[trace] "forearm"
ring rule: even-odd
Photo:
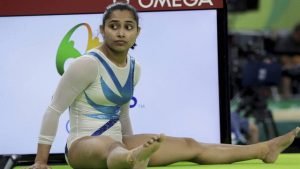
[[[35,163],[40,163],[47,164],[49,156],[49,152],[50,152],[51,145],[43,144],[38,144],[38,148],[36,157],[35,159]]]
[[[133,131],[131,125],[130,126],[126,125],[128,126],[122,128],[122,135],[133,135]]]
[[[36,157],[35,162],[38,169],[43,167],[47,164],[50,150],[52,144],[55,138],[59,123],[59,119],[61,115],[72,103],[81,92],[96,78],[98,71],[97,62],[90,58],[85,57],[83,58],[79,58],[72,63],[62,77],[59,83],[53,96],[50,104],[46,110],[43,117],[40,133],[38,141],[38,148]],[[42,167],[40,165],[38,164],[42,164]]]
[[[126,104],[121,107],[120,120],[122,127],[122,135],[133,135],[133,131],[130,118],[129,115],[129,103]]]

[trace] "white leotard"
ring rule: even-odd
[[[61,114],[69,107],[70,123],[70,133],[67,142],[68,148],[70,147],[73,141],[85,136],[90,136],[97,133],[96,131],[110,120],[117,119],[115,124],[109,129],[105,131],[102,135],[108,135],[117,140],[122,142],[122,135],[132,134],[132,130],[128,113],[129,113],[129,102],[132,96],[134,85],[138,82],[140,74],[140,67],[129,55],[127,58],[127,63],[125,67],[118,67],[107,58],[103,53],[96,49],[93,49],[87,54],[76,59],[69,67],[63,75],[55,92],[52,100],[44,115],[39,139],[39,143],[44,144],[52,144],[57,131],[58,121]],[[92,55],[91,52],[98,55],[98,57]]]

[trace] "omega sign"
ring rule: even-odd
[[[209,4],[207,5],[213,6],[214,5],[212,1],[213,0],[138,0],[138,3],[140,7],[144,8],[148,8],[155,7],[153,8],[160,7],[180,7],[184,6],[191,7],[200,6],[204,4]],[[130,3],[130,0],[126,0],[125,2]],[[114,0],[113,3],[118,2],[118,0]]]

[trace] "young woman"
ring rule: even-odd
[[[52,102],[46,110],[42,124],[35,164],[30,167],[32,169],[43,169],[48,168],[47,163],[49,153],[57,128],[59,116],[70,106],[70,122],[71,130],[67,141],[66,150],[66,158],[68,162],[73,168],[82,169],[101,168],[118,169],[122,168],[135,169],[145,169],[148,165],[153,166],[166,165],[180,161],[190,161],[203,164],[230,163],[243,160],[254,159],[260,159],[267,163],[271,163],[275,161],[279,153],[291,144],[298,133],[300,129],[298,128],[284,135],[269,141],[252,145],[242,146],[219,144],[217,145],[200,143],[191,138],[180,138],[151,134],[145,134],[133,135],[129,115],[129,102],[133,94],[133,88],[139,79],[140,67],[128,54],[129,49],[134,46],[140,31],[138,15],[135,9],[131,6],[125,3],[116,3],[109,6],[103,16],[103,22],[100,28],[104,41],[102,45],[92,50],[87,54],[77,59],[72,63],[64,74],[54,94]]]

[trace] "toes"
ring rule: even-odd
[[[156,141],[153,139],[152,139],[148,140],[148,141],[144,143],[144,147],[148,147],[154,143]]]
[[[152,139],[148,141],[150,145],[151,144],[156,141],[153,139]]]
[[[159,138],[159,142],[163,142],[166,136],[164,134],[160,134]]]
[[[153,144],[157,142],[158,143],[162,142],[164,138],[164,135],[162,134],[158,135],[156,135],[151,138],[147,141],[145,142],[143,146],[146,147],[148,147]]]
[[[147,142],[142,146],[146,148],[149,147],[149,143]]]
[[[154,136],[152,139],[152,140],[156,141],[160,138],[158,136]]]
[[[160,139],[159,138],[158,136],[155,136],[153,137],[149,140],[151,143],[156,142]]]
[[[156,142],[160,142],[160,137],[158,136],[154,136],[146,142],[144,143],[144,147],[149,147],[151,145]]]
[[[300,131],[300,127],[297,127],[295,131],[296,137]]]

